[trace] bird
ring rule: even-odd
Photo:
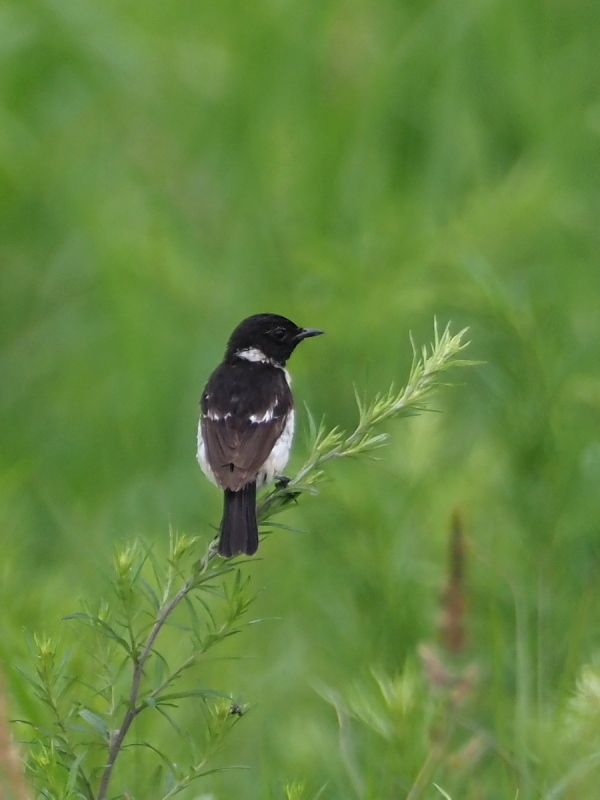
[[[246,318],[235,328],[228,341],[223,360],[209,377],[200,400],[201,414],[198,428],[197,459],[206,477],[224,492],[223,509],[217,552],[226,559],[239,554],[253,555],[257,551],[259,542],[256,508],[256,489],[264,484],[280,477],[289,457],[294,431],[295,414],[290,375],[285,365],[297,345],[305,339],[321,335],[324,331],[314,328],[301,328],[284,316],[265,312]]]

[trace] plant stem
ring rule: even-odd
[[[52,686],[49,683],[44,686],[46,693],[46,699],[54,717],[55,722],[62,735],[61,741],[63,746],[71,759],[71,763],[77,763],[77,756],[70,744],[68,731],[60,715],[52,690]],[[87,800],[94,800],[94,794],[90,783],[83,769],[80,765],[77,771]]]
[[[125,738],[135,718],[146,707],[145,703],[138,705],[138,698],[145,664],[152,650],[155,641],[169,616],[184,598],[197,584],[198,575],[203,572],[217,553],[212,542],[202,559],[198,562],[198,566],[174,596],[160,610],[142,651],[134,660],[134,666],[131,690],[128,701],[128,706],[120,726],[110,743],[107,762],[104,768],[96,800],[104,800],[115,764]]]
[[[417,800],[421,797],[422,793],[428,784],[434,772],[436,766],[440,759],[440,755],[432,747],[428,753],[426,758],[405,800]]]
[[[157,687],[149,694],[149,699],[154,699],[175,680],[182,675],[184,671],[194,664],[198,657],[194,654],[190,656]],[[141,705],[136,708],[136,714],[140,712],[143,708],[147,706],[147,703],[143,701]]]

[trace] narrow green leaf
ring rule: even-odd
[[[159,695],[156,699],[156,703],[171,702],[180,699],[198,697],[206,699],[231,699],[230,695],[224,693],[213,689],[193,689],[180,692]]]
[[[78,711],[79,716],[83,719],[99,733],[103,738],[108,739],[109,734],[109,730],[104,719],[102,717],[88,709],[83,708]]]
[[[122,646],[128,654],[131,654],[131,649],[129,643],[122,637],[107,623],[98,617],[82,612],[76,612],[61,618],[66,621],[75,620],[87,624],[94,629],[100,628],[108,637],[114,640]]]
[[[79,779],[81,779],[80,768],[83,761],[88,751],[86,748],[73,762],[69,770],[69,775],[67,785],[67,796],[74,792],[76,786]]]
[[[164,709],[161,705],[155,705],[154,708],[157,711],[165,718],[177,733],[183,738],[185,738],[183,731],[179,727],[171,717]]]
[[[201,604],[204,609],[207,613],[213,627],[216,628],[216,622],[212,611],[210,607],[206,601],[199,595],[195,595],[193,599],[197,602]]]
[[[139,581],[142,588],[151,605],[155,612],[159,611],[161,605],[160,600],[154,589],[144,578],[140,578]]]
[[[273,520],[269,520],[264,523],[265,528],[275,528],[296,533],[303,534],[308,534],[308,530],[296,528],[295,527],[272,521]]]
[[[176,776],[176,765],[163,753],[147,741],[142,741],[138,742],[134,742],[130,743],[122,748],[125,749],[140,748],[147,749],[155,753],[166,767],[169,774]]]
[[[201,639],[200,626],[200,622],[195,608],[190,597],[186,596],[184,600],[189,616],[191,624],[192,630],[197,639]]]

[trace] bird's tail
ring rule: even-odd
[[[241,553],[252,555],[256,552],[259,544],[256,511],[256,483],[252,482],[247,484],[238,491],[224,489],[224,506],[218,548],[218,553],[225,558],[229,558]]]

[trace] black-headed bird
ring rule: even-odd
[[[198,432],[197,458],[205,475],[224,491],[224,503],[218,548],[219,554],[227,559],[240,553],[255,554],[259,544],[256,511],[256,488],[281,475],[289,457],[294,431],[294,401],[290,386],[290,377],[285,365],[297,345],[305,339],[324,333],[317,329],[299,327],[285,317],[273,314],[257,314],[242,321],[234,330],[229,340],[223,360],[209,378],[201,398],[201,414]]]

